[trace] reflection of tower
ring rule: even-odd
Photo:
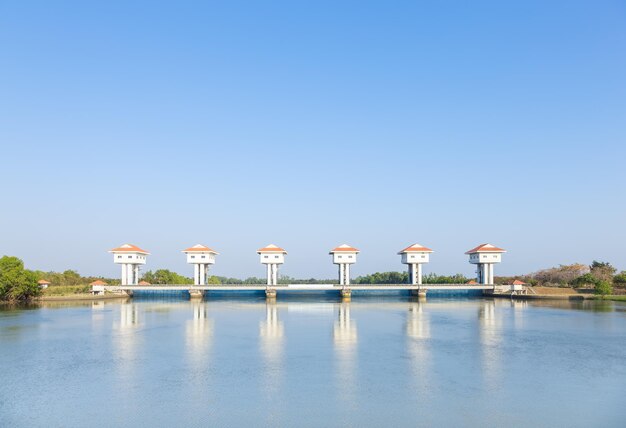
[[[213,334],[213,326],[211,321],[207,315],[207,304],[200,301],[191,301],[192,309],[192,319],[187,321],[186,328],[186,341],[187,351],[191,364],[194,369],[199,370],[206,366],[205,362],[208,356],[208,351],[207,346]]]
[[[119,384],[121,389],[125,389],[123,393],[132,394],[131,387],[136,367],[135,367],[139,354],[137,350],[139,346],[140,336],[136,332],[140,324],[140,319],[138,305],[131,303],[124,303],[118,306],[120,311],[118,324],[114,325],[113,338],[113,347],[116,358],[116,370],[119,377]]]
[[[131,303],[121,304],[120,315],[120,328],[125,329],[135,327],[139,324],[139,314],[138,307],[134,304]]]
[[[501,324],[499,315],[496,311],[495,300],[485,300],[482,304],[479,310],[479,315],[480,340],[483,359],[483,372],[488,387],[493,388],[497,387],[500,380],[501,368],[500,346],[501,338],[500,332]]]
[[[412,302],[409,308],[408,317],[406,327],[407,335],[412,338],[419,339],[426,339],[430,338],[430,323],[427,314],[424,313],[423,309],[424,303]]]
[[[418,302],[410,302],[409,309],[407,315],[406,327],[407,341],[407,352],[409,356],[410,368],[421,399],[424,399],[426,395],[432,394],[432,390],[429,386],[431,377],[431,356],[429,340],[431,336],[428,313],[424,310],[425,304]]]
[[[260,322],[260,330],[259,328],[261,350],[264,360],[264,373],[266,393],[272,396],[280,391],[280,385],[282,366],[282,356],[284,336],[284,328],[283,324],[278,317],[278,310],[276,302],[274,299],[266,301],[266,318]]]
[[[351,318],[349,301],[344,301],[339,304],[337,321],[334,323],[333,337],[336,361],[336,369],[337,387],[340,392],[340,399],[353,410],[356,406],[356,398],[357,390],[355,382],[356,363],[357,328],[355,323]]]

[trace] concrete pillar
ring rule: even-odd
[[[277,285],[278,271],[278,264],[273,264],[272,282],[273,285]]]
[[[126,264],[122,264],[121,266],[122,268],[121,281],[121,285],[128,285],[127,282],[127,274],[126,270],[127,266]]]
[[[135,280],[134,285],[138,285],[139,281],[140,274],[139,271],[139,265],[135,265]]]
[[[344,277],[343,268],[343,264],[339,264],[338,267],[339,275],[339,285],[344,285]]]
[[[489,284],[493,284],[495,283],[494,276],[494,264],[489,264]]]
[[[193,300],[198,299],[202,299],[204,294],[203,290],[199,290],[191,289],[189,290],[190,298],[191,299]]]
[[[422,264],[418,263],[417,266],[417,284],[421,285],[422,283]]]
[[[350,283],[350,264],[345,264],[345,270],[346,268],[345,277],[346,277],[345,281],[345,285],[349,285]]]
[[[198,264],[194,264],[194,285],[199,285],[199,269]]]
[[[200,266],[200,285],[205,285],[206,283],[206,265],[202,264]]]
[[[272,271],[271,264],[267,264],[266,266],[267,270],[267,285],[272,285]]]

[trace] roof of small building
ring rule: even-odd
[[[478,246],[472,249],[467,251],[465,254],[470,254],[486,252],[503,253],[507,251],[505,250],[497,247],[491,244],[486,243]]]
[[[526,285],[526,283],[520,280],[517,280],[517,279],[512,282],[513,285]]]
[[[400,251],[398,254],[401,254],[411,252],[426,252],[431,253],[434,251],[431,249],[423,246],[417,243],[414,244]]]
[[[46,284],[50,284],[52,283],[48,281],[43,279],[39,279],[41,280],[38,280],[38,284],[42,285]]]
[[[283,249],[273,244],[271,244],[257,250],[257,253],[282,253],[287,254],[286,250]]]
[[[182,252],[186,253],[191,252],[202,252],[216,254],[216,255],[220,253],[218,253],[212,249],[204,245],[200,244],[197,244],[193,246],[182,251]]]
[[[111,253],[124,252],[139,253],[149,255],[150,253],[134,245],[130,244],[124,244],[119,247],[113,249],[109,251]]]
[[[146,286],[146,285],[150,285],[152,284],[146,281],[141,281],[137,284],[139,285]]]
[[[332,254],[336,252],[348,252],[357,253],[361,252],[358,249],[351,246],[347,244],[343,244],[333,249],[328,253]]]
[[[472,285],[474,285],[478,283],[474,280],[471,280],[467,282],[467,284]]]
[[[101,280],[96,280],[89,284],[92,286],[95,285],[107,285],[107,283]]]

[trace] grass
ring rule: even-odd
[[[42,290],[42,296],[59,296],[79,294],[85,294],[90,293],[91,289],[90,285],[78,285],[76,286],[51,286],[47,288]]]

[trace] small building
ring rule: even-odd
[[[49,288],[48,287],[52,284],[49,281],[42,279],[41,278],[38,282],[39,287],[43,289]]]
[[[409,277],[409,283],[415,285],[422,285],[422,264],[429,263],[429,257],[433,250],[416,243],[398,252],[401,257],[401,262],[408,265]]]
[[[138,285],[143,286],[149,286],[152,284],[146,281],[140,281],[138,284]]]
[[[501,262],[501,255],[507,251],[491,244],[485,243],[487,244],[482,244],[466,252],[465,254],[469,255],[469,263],[477,265],[476,275],[477,273],[477,282],[480,284],[494,284],[494,264]]]
[[[347,244],[343,244],[329,251],[329,253],[332,257],[333,263],[339,266],[339,285],[350,285],[350,265],[356,263],[357,259],[357,254],[361,251]]]
[[[104,295],[105,293],[105,287],[107,283],[101,280],[96,280],[91,283],[90,283],[92,295]]]
[[[278,267],[280,264],[284,264],[287,252],[283,249],[273,244],[267,246],[259,249],[257,253],[260,257],[260,262],[266,266],[267,272],[267,285],[277,285],[278,273]]]
[[[211,265],[215,264],[215,256],[220,254],[205,245],[197,244],[183,251],[187,256],[187,263],[194,265],[194,285],[206,285],[208,278],[208,272]]]
[[[119,247],[110,250],[109,253],[112,253],[114,258],[114,263],[122,265],[121,285],[137,285],[139,281],[139,268],[141,265],[145,265],[147,257],[150,253],[132,244],[124,244]]]

